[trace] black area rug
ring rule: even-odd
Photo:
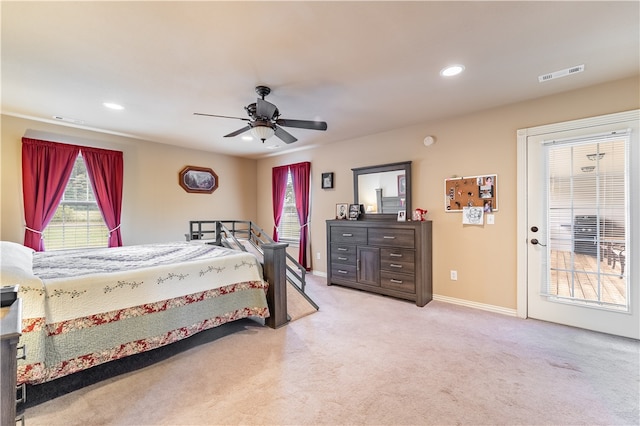
[[[148,351],[98,365],[85,370],[44,383],[37,385],[26,385],[26,402],[18,407],[18,412],[85,387],[116,376],[134,371],[164,360],[199,345],[209,343],[236,332],[252,327],[262,327],[259,323],[250,319],[242,319],[203,331],[180,341]]]

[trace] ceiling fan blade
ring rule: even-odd
[[[245,121],[251,121],[251,120],[247,118],[235,117],[230,116],[218,115],[202,113],[196,113],[198,112],[192,114],[196,115],[205,116],[221,118],[237,119]]]
[[[256,116],[258,117],[265,118],[271,120],[274,116],[277,110],[276,106],[262,99],[257,99],[257,103]]]
[[[327,130],[327,123],[320,121],[295,120],[288,119],[276,119],[276,124],[287,127],[301,128],[304,129],[319,130],[323,131]]]
[[[251,129],[251,127],[249,126],[245,126],[245,127],[226,135],[223,137],[233,137],[245,132]]]
[[[287,144],[293,143],[297,141],[297,138],[296,138],[292,135],[283,129],[277,126],[275,126],[275,135]]]

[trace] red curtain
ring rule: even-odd
[[[42,232],[53,217],[63,195],[77,156],[79,152],[79,147],[75,146],[44,141],[27,138],[22,138],[22,165],[23,197],[26,227],[24,239],[24,245],[38,251],[44,251],[44,242],[42,238]]]
[[[101,149],[82,147],[81,151],[98,205],[109,231],[108,247],[118,247],[123,245],[120,228],[123,184],[123,153],[119,151],[114,151]]]
[[[309,195],[310,181],[310,162],[304,162],[290,165],[290,169],[292,177],[292,182],[295,195],[296,208],[300,225],[300,234],[298,262],[306,269],[310,270],[310,263],[308,259],[308,251],[309,233],[308,229],[309,209],[310,199]]]
[[[273,210],[274,222],[273,241],[279,241],[278,230],[280,223],[285,200],[287,181],[289,166],[281,166],[272,168],[272,190]]]

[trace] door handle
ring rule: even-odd
[[[543,247],[545,247],[547,246],[543,244],[538,241],[538,239],[534,238],[530,240],[531,244],[534,245],[539,245]]]

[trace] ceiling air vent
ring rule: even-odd
[[[538,77],[539,82],[543,82],[577,73],[584,71],[585,66],[584,64],[572,67],[562,70],[542,75]]]

